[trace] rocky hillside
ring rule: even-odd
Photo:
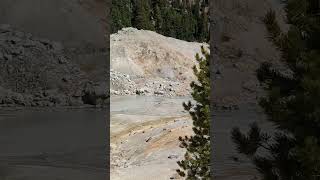
[[[8,25],[0,25],[0,105],[7,106],[68,106],[95,105],[102,105],[107,97],[107,88],[105,75],[108,69],[103,64],[99,64],[99,68],[95,68],[95,73],[99,73],[100,78],[92,78],[89,65],[95,62],[93,60],[88,63],[75,63],[77,55],[81,54],[80,49],[71,49],[65,48],[63,44],[58,42],[46,39],[35,37],[30,33],[26,33],[15,29]],[[97,59],[93,55],[91,55],[91,59]],[[103,54],[96,52],[97,56]]]
[[[0,4],[0,106],[70,106],[103,105],[107,97],[108,85],[106,82],[108,74],[108,55],[106,46],[107,42],[106,29],[106,17],[107,6],[103,0],[58,0],[54,1],[48,0],[21,0],[17,1],[3,0]]]
[[[163,36],[152,31],[138,30],[134,28],[125,28],[115,34],[112,34],[110,38],[111,60],[111,70],[110,74],[111,86],[111,93],[114,95],[130,95],[134,94],[143,95],[158,95],[173,96],[177,95],[182,96],[189,95],[190,90],[189,85],[194,78],[192,67],[196,64],[195,59],[195,54],[199,52],[202,45],[208,48],[207,44],[188,42]]]

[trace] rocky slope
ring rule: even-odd
[[[105,104],[108,96],[107,92],[109,88],[106,82],[108,69],[108,55],[106,45],[107,38],[106,37],[106,10],[108,9],[105,1],[97,0],[59,0],[55,1],[47,0],[24,0],[18,1],[2,0],[0,6],[0,106],[73,106],[100,105]]]
[[[66,49],[62,43],[57,42],[46,39],[35,37],[32,34],[19,31],[8,25],[0,25],[0,105],[7,106],[78,106],[87,104],[90,105],[102,105],[107,98],[107,86],[105,82],[106,77],[101,75],[103,71],[105,75],[107,71],[106,67],[100,66],[106,70],[100,70],[100,78],[94,79],[90,77],[89,65],[75,62],[81,51],[78,49]]]
[[[195,58],[195,54],[200,52],[200,49],[202,45],[208,48],[208,45],[204,43],[187,42],[163,36],[152,31],[138,30],[134,28],[125,28],[115,34],[112,34],[110,38],[111,60],[111,70],[110,74],[111,86],[111,94],[116,95],[133,95],[131,94],[145,95],[182,96],[189,95],[190,91],[189,85],[191,81],[195,79],[191,68],[196,64]]]

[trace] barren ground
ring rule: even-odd
[[[179,147],[179,137],[192,134],[191,125],[191,120],[188,114],[184,112],[181,103],[188,100],[184,98],[142,97],[130,97],[126,97],[117,97],[111,98],[111,113],[111,179],[116,180],[137,179],[142,180],[155,179],[164,180],[178,177],[175,171],[178,167],[176,161],[183,158],[184,150]]]

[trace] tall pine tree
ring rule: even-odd
[[[112,18],[111,27],[112,33],[114,33],[123,28],[132,26],[131,20],[132,18],[132,7],[131,0],[115,0],[113,1],[112,2],[111,14]]]
[[[205,11],[204,8],[201,13],[201,18],[199,18],[198,33],[199,33],[198,38],[198,39],[203,41],[206,42],[209,40],[208,37],[209,33],[208,24],[208,15]]]
[[[198,82],[192,82],[191,87],[193,91],[192,94],[193,99],[197,102],[193,105],[190,101],[186,104],[185,102],[183,105],[186,111],[188,111],[192,118],[193,122],[193,129],[194,135],[179,138],[181,142],[181,146],[187,150],[185,154],[185,159],[177,163],[182,168],[177,171],[181,177],[185,177],[189,180],[202,179],[210,179],[210,96],[209,98],[210,90],[210,84],[209,61],[210,55],[204,47],[200,48],[204,57],[201,57],[197,53],[196,58],[199,64],[199,70],[195,65],[193,69],[194,73],[198,80]]]
[[[162,33],[163,31],[162,26],[163,28],[163,19],[160,7],[158,6],[160,5],[156,5],[155,7],[154,14],[155,24],[155,28],[158,32]]]
[[[320,42],[320,29],[319,6],[314,6],[315,0],[287,0],[286,5],[287,19],[291,29],[286,33],[282,32],[276,20],[276,14],[271,10],[266,16],[264,20],[266,27],[270,34],[269,38],[281,51],[283,61],[290,70],[291,74],[275,69],[270,63],[264,62],[256,73],[259,80],[264,86],[268,95],[260,100],[260,104],[263,108],[268,118],[277,128],[277,132],[273,134],[262,132],[256,123],[252,124],[250,130],[247,134],[243,134],[238,128],[233,129],[232,134],[233,141],[236,143],[238,151],[252,159],[263,180],[311,180],[320,174]],[[264,155],[257,152],[265,151]]]
[[[203,13],[203,9],[209,5],[204,1],[176,0],[172,1],[166,0],[113,0],[111,10],[112,18],[112,33],[115,33],[119,30],[125,27],[134,27],[139,29],[152,30],[164,35],[189,41],[207,41],[209,34],[207,24],[208,26],[208,15]]]
[[[154,30],[154,26],[152,22],[151,13],[152,7],[151,9],[150,2],[147,0],[136,0],[134,5],[135,5],[134,15],[133,20],[134,27],[135,27],[138,29],[150,30]]]

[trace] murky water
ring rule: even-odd
[[[12,111],[0,110],[0,171],[0,178],[5,177],[12,179],[73,179],[106,179],[107,175],[106,164],[106,149],[105,145],[106,137],[106,118],[107,114],[105,111],[93,110],[83,110],[46,111],[40,110],[24,110]]]

